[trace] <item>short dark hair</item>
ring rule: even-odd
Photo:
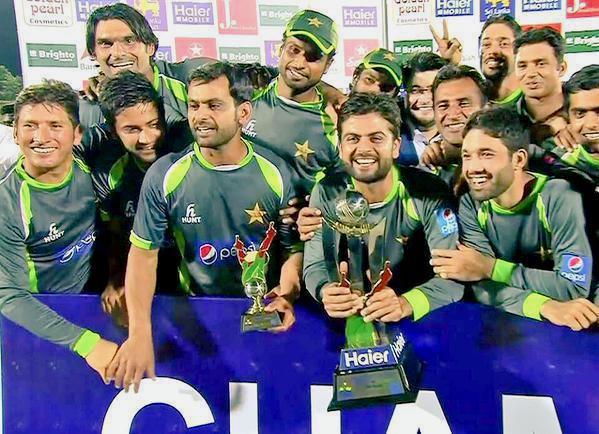
[[[521,34],[521,35],[517,37],[514,43],[514,53],[516,54],[522,46],[546,42],[548,44],[553,48],[555,56],[559,62],[562,62],[564,58],[565,44],[564,39],[561,34],[554,29],[549,27],[545,27],[541,28],[534,28]]]
[[[26,106],[41,104],[50,105],[57,105],[64,109],[74,127],[79,126],[79,99],[78,95],[69,84],[57,80],[49,79],[44,79],[42,83],[28,86],[21,91],[17,96],[14,105],[14,123],[17,124],[21,109]]]
[[[424,52],[420,53],[417,53],[410,57],[404,65],[402,73],[407,91],[409,91],[412,85],[413,79],[416,73],[439,70],[448,64],[447,60],[442,58],[438,54],[430,52]]]
[[[165,119],[163,99],[145,76],[139,73],[131,71],[123,71],[113,77],[107,78],[102,82],[99,94],[99,104],[107,124],[114,130],[117,116],[125,109],[141,104],[153,104],[157,110],[162,124],[164,125]]]
[[[513,32],[515,38],[519,37],[522,33],[522,28],[518,22],[510,15],[506,13],[501,14],[496,14],[489,17],[485,22],[482,27],[481,32],[479,38],[479,43],[485,30],[490,26],[494,24],[503,24],[511,28]]]
[[[146,45],[154,45],[157,50],[158,46],[158,38],[154,33],[145,17],[133,7],[123,3],[116,3],[114,4],[100,7],[91,13],[86,22],[86,46],[88,53],[95,56],[95,39],[96,29],[99,22],[105,20],[119,20],[127,24],[137,39]]]
[[[398,105],[395,99],[388,95],[383,94],[361,93],[357,93],[351,95],[343,104],[340,109],[338,120],[338,133],[341,138],[342,124],[352,116],[359,115],[363,115],[373,113],[377,113],[391,124],[393,133],[395,138],[400,137],[401,119],[401,113]]]
[[[511,106],[495,106],[490,108],[485,108],[471,115],[463,131],[463,138],[467,135],[469,131],[477,129],[494,138],[501,139],[502,143],[507,147],[510,154],[522,149],[527,149],[530,142],[530,132],[528,126],[523,122],[522,118],[518,113],[515,107]]]
[[[437,88],[443,83],[460,79],[467,78],[471,79],[476,85],[480,91],[483,106],[488,100],[488,90],[487,83],[476,69],[466,65],[458,65],[448,64],[439,70],[432,85],[433,98],[434,99]]]
[[[246,102],[251,101],[254,89],[251,76],[247,72],[247,67],[243,66],[238,66],[229,62],[215,61],[215,62],[203,65],[199,67],[191,73],[188,82],[189,88],[196,81],[206,83],[213,81],[222,76],[227,77],[229,84],[229,92],[235,101],[236,105]]]
[[[569,100],[571,95],[583,91],[593,90],[599,88],[599,64],[594,64],[592,65],[587,65],[572,75],[569,80],[565,83],[564,88],[566,95],[566,104],[569,108]]]

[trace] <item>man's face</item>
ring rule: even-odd
[[[202,147],[212,148],[216,149],[229,143],[234,136],[239,133],[242,125],[248,120],[250,115],[241,109],[246,108],[251,113],[250,103],[244,103],[236,107],[235,102],[229,91],[229,82],[226,76],[221,76],[214,80],[206,83],[194,81],[190,84],[188,92],[188,118],[190,127],[198,144]]]
[[[508,149],[503,143],[501,139],[495,138],[478,129],[473,129],[467,133],[464,139],[462,149],[462,173],[468,184],[472,196],[475,200],[482,201],[497,198],[513,184],[515,169],[513,164],[514,156],[510,155]]]
[[[102,71],[106,76],[111,77],[124,70],[129,70],[140,73],[148,77],[152,74],[151,58],[154,54],[156,49],[155,45],[146,45],[137,38],[126,23],[117,19],[99,21],[96,27],[95,38],[94,56],[99,64]]]
[[[407,94],[407,100],[411,116],[416,122],[421,129],[429,129],[435,124],[433,105],[432,85],[439,70],[430,70],[432,71],[417,72],[415,73],[409,90]]]
[[[81,129],[73,125],[65,109],[57,104],[41,104],[25,105],[20,110],[15,127],[15,139],[25,157],[27,165],[37,171],[47,171],[57,169],[69,164],[72,160],[72,152],[74,143],[79,143],[81,139]]]
[[[281,54],[278,67],[280,75],[285,83],[289,88],[298,92],[306,91],[317,84],[330,65],[331,61],[327,55],[323,55],[319,57],[320,53],[314,44],[303,41],[295,37],[289,36],[285,40],[281,48]]]
[[[378,113],[371,113],[367,114],[350,116],[341,126],[341,143],[340,150],[341,156],[351,176],[359,182],[368,183],[373,183],[384,179],[390,171],[394,161],[399,154],[401,140],[394,137],[391,124]]]
[[[581,90],[576,93],[569,95],[570,102],[569,111],[569,115],[570,123],[575,129],[579,130],[581,135],[585,138],[585,143],[595,152],[599,152],[599,88],[588,90]]]
[[[164,134],[164,128],[157,109],[153,103],[140,103],[135,106],[126,108],[119,113],[115,118],[115,130],[117,135],[125,148],[135,157],[139,160],[145,163],[153,163],[157,157],[157,152],[161,144]]]
[[[481,92],[475,82],[471,79],[466,77],[441,83],[437,88],[435,93],[434,110],[435,122],[438,130],[446,142],[458,147],[462,144],[462,135],[463,129],[467,121],[471,114],[481,109],[483,105],[483,101]]]
[[[565,64],[557,59],[552,46],[545,42],[526,45],[520,47],[516,56],[516,75],[525,96],[536,98],[544,97],[558,93],[561,88],[561,78],[565,72]]]
[[[514,32],[507,24],[497,23],[487,27],[481,36],[480,51],[481,69],[485,78],[495,81],[501,80],[509,74],[513,72],[515,64],[513,49],[515,38]]]
[[[386,73],[372,69],[364,69],[355,80],[352,87],[352,93],[361,93],[384,94],[392,96],[396,95],[397,87],[394,81]]]

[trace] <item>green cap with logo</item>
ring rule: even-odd
[[[329,54],[336,50],[338,39],[338,35],[335,22],[327,16],[319,12],[311,10],[301,10],[294,15],[287,24],[285,31],[284,36],[303,36],[307,37],[316,44],[319,49],[325,54]]]
[[[398,88],[402,85],[402,71],[399,57],[389,50],[382,48],[378,48],[367,54],[362,60],[361,65],[368,69],[381,69],[387,72],[394,80]]]

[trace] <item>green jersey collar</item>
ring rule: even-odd
[[[69,184],[73,177],[73,163],[72,161],[68,172],[64,179],[60,182],[55,184],[45,183],[38,181],[32,177],[25,171],[23,163],[24,163],[24,156],[21,156],[18,161],[15,170],[18,175],[30,186],[39,189],[49,191],[53,191],[58,190],[64,187]]]
[[[274,93],[276,97],[290,104],[298,106],[305,109],[316,109],[320,110],[322,107],[324,102],[324,98],[318,86],[313,86],[318,96],[317,101],[300,103],[292,100],[288,98],[280,96],[279,91],[279,81],[282,77],[278,76],[275,82],[274,89]]]
[[[599,165],[599,159],[598,159],[591,154],[585,147],[586,146],[581,146],[579,148],[580,150],[580,154],[583,159],[592,166],[598,169]]]
[[[531,172],[527,172],[536,178],[534,187],[528,196],[518,203],[511,208],[507,208],[503,207],[497,203],[493,198],[489,200],[492,209],[499,214],[509,215],[516,214],[526,209],[530,206],[535,203],[537,195],[542,191],[548,179],[548,177],[544,175]]]
[[[254,155],[254,151],[251,142],[247,141],[246,139],[242,138],[241,140],[245,145],[247,149],[247,154],[238,164],[222,166],[227,169],[224,170],[234,170],[242,167],[246,165],[253,159]],[[194,142],[193,147],[195,155],[201,165],[207,169],[212,170],[223,170],[220,166],[216,166],[211,163],[202,155],[199,144],[196,142]]]
[[[522,97],[523,97],[523,92],[521,88],[518,88],[511,93],[511,94],[500,100],[496,100],[495,103],[501,105],[514,103]]]
[[[391,167],[392,177],[392,186],[391,190],[384,199],[383,201],[375,203],[370,204],[370,208],[380,208],[390,203],[395,197],[398,193],[399,189],[400,177],[399,170],[395,165]],[[354,178],[352,176],[351,181],[351,185],[348,187],[356,191],[356,183]]]
[[[160,84],[160,73],[157,66],[155,65],[153,65],[153,85],[154,89],[158,91]]]

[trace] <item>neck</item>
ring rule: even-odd
[[[525,187],[527,183],[531,181],[534,177],[528,173],[523,171],[521,171],[516,173],[515,177],[511,185],[505,192],[498,196],[494,201],[502,207],[508,209],[515,206],[526,198],[525,193]]]
[[[560,86],[556,92],[549,95],[537,98],[525,96],[526,107],[529,112],[537,122],[545,120],[550,115],[562,107],[564,103],[564,99],[561,88]]]
[[[370,204],[383,202],[387,197],[394,187],[393,182],[393,170],[392,168],[382,180],[371,183],[365,183],[355,180],[356,191],[362,194]]]
[[[498,91],[497,100],[500,101],[509,96],[515,91],[519,88],[519,83],[514,73],[510,73],[503,79],[499,87]]]
[[[290,88],[284,81],[280,76],[277,80],[277,86],[278,94],[283,97],[294,101],[299,103],[314,102],[318,101],[319,96],[314,85],[306,90],[298,90]]]
[[[150,167],[152,163],[144,161],[135,156],[130,154],[133,158],[135,162],[136,165],[140,168],[145,171]]]
[[[423,129],[419,128],[419,129],[421,132],[426,138],[429,141],[438,134],[438,132],[437,128],[433,125],[427,129]]]
[[[214,166],[231,165],[238,165],[248,153],[248,150],[246,145],[241,139],[240,131],[238,131],[234,137],[227,143],[216,148],[201,147],[199,143],[200,151],[205,159]]]
[[[70,154],[65,161],[57,167],[48,169],[36,167],[31,165],[28,159],[24,159],[23,166],[24,169],[27,174],[37,181],[46,184],[59,184],[65,179],[69,172],[73,163],[73,158]]]
[[[152,85],[154,81],[154,69],[152,64],[151,64],[149,69],[143,74]]]

